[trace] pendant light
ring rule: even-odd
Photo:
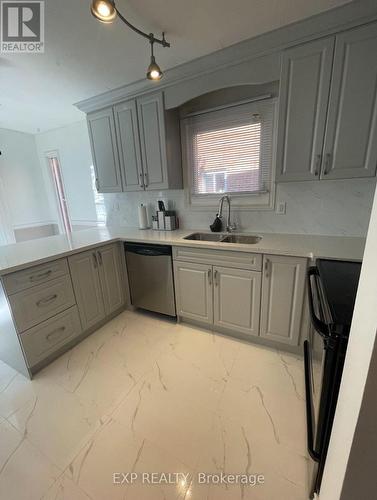
[[[117,10],[114,0],[92,0],[91,7],[91,14],[101,22],[106,23],[112,23],[116,18],[118,16],[124,24],[141,36],[149,40],[151,48],[151,61],[147,71],[147,77],[149,80],[158,81],[162,78],[163,73],[159,66],[156,62],[153,48],[155,42],[165,47],[170,47],[170,43],[165,40],[165,36],[164,32],[161,39],[155,37],[153,33],[148,34],[137,28],[133,25]]]

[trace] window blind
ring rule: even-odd
[[[272,161],[273,115],[274,105],[269,100],[238,105],[185,118],[186,152],[191,184],[191,191],[193,195],[201,195],[213,193],[264,193],[269,190],[271,178]]]

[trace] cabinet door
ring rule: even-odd
[[[115,106],[114,111],[119,153],[120,164],[123,182],[123,191],[138,191],[144,189],[144,180],[141,160],[140,143],[136,103],[135,99]]]
[[[113,111],[111,107],[103,110],[89,114],[87,118],[93,161],[95,167],[97,188],[99,192],[118,192],[122,191],[122,187],[119,160],[116,139]]]
[[[174,271],[175,287],[177,311],[177,315],[209,324],[213,324],[213,308],[212,285],[212,266],[200,264],[177,262],[174,262]]]
[[[315,41],[286,50],[282,56],[282,66],[280,90],[277,154],[277,167],[276,178],[277,182],[310,180],[319,178],[322,158],[322,152],[333,57],[334,37]]]
[[[261,273],[259,272],[219,267],[213,267],[214,297],[214,325],[233,330],[248,335],[259,335],[260,302],[261,294]]]
[[[377,23],[351,30],[336,36],[334,66],[330,97],[324,152],[325,160],[322,177],[326,179],[335,179],[374,176],[376,172],[377,156]]]
[[[120,247],[116,244],[115,244],[102,247],[97,251],[101,284],[102,289],[106,315],[109,315],[122,307],[125,302],[125,290],[123,266],[120,253]]]
[[[95,249],[74,255],[68,258],[74,290],[78,307],[83,330],[86,330],[100,322],[105,316],[105,310],[98,269],[98,260]]]
[[[264,269],[262,281],[261,322],[260,333],[261,337],[280,342],[292,345],[298,345],[299,341],[303,310],[305,290],[307,261],[303,258],[288,257],[268,255],[264,257]]]
[[[161,189],[165,189],[169,188],[168,181],[167,159],[166,152],[166,136],[165,127],[164,106],[162,93],[143,96],[137,100],[142,158],[144,174],[144,184],[146,190]]]

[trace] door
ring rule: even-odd
[[[174,264],[174,273],[177,309],[177,315],[198,321],[202,323],[213,324],[213,307],[212,284],[212,266],[201,264],[176,262]]]
[[[115,106],[114,111],[117,136],[119,152],[120,165],[123,182],[123,191],[137,191],[144,190],[144,179],[141,159],[140,144],[136,103],[135,99]]]
[[[214,299],[214,324],[219,327],[230,329],[234,331],[248,335],[259,335],[260,304],[261,294],[261,273],[259,272],[219,267],[213,267]]]
[[[98,192],[122,192],[122,186],[121,177],[116,137],[113,111],[111,107],[100,111],[88,114],[87,118],[89,135],[94,165],[96,173],[96,182]]]
[[[277,167],[276,178],[277,182],[311,180],[319,178],[322,159],[322,153],[332,66],[334,45],[334,36],[305,44],[286,50],[282,56],[282,66],[280,90],[277,153]]]
[[[109,315],[118,310],[125,304],[125,287],[123,277],[124,275],[119,246],[115,244],[105,246],[97,250],[98,262],[98,266],[100,277],[106,315]]]
[[[298,345],[300,336],[305,289],[307,260],[303,258],[290,257],[270,255],[264,255],[264,268],[262,282],[261,319],[260,333],[261,337],[291,345]]]
[[[336,37],[334,66],[330,97],[324,152],[325,156],[325,164],[322,177],[326,179],[335,179],[374,176],[376,172],[377,154],[377,27],[376,23],[345,32]]]
[[[60,228],[60,232],[63,232],[67,234],[72,232],[72,227],[65,190],[61,169],[58,152],[56,151],[52,151],[47,153],[46,152],[46,156],[51,177],[53,182],[57,205],[59,216]]]
[[[146,190],[161,189],[168,189],[168,183],[167,161],[166,150],[166,143],[165,122],[163,96],[161,92],[157,94],[147,95],[138,99],[137,103],[141,144],[141,148],[144,176],[144,184]]]
[[[98,258],[95,250],[91,250],[73,255],[68,260],[75,294],[83,330],[85,330],[99,323],[105,316],[105,310],[98,269]]]

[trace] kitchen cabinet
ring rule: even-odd
[[[109,192],[169,189],[178,189],[182,187],[181,147],[178,110],[165,110],[163,92],[146,94],[136,99],[131,99],[100,111],[89,113],[87,117],[90,141],[96,173],[97,188],[99,192]]]
[[[96,250],[82,252],[69,257],[69,263],[73,285],[82,325],[84,331],[100,322],[105,318],[105,308],[102,293],[99,273],[98,270],[98,260]]]
[[[144,190],[144,181],[140,147],[140,140],[136,104],[136,100],[130,100],[115,106],[114,111],[117,137],[123,184],[123,191],[137,191]]]
[[[282,60],[277,151],[277,182],[317,179],[339,179],[368,177],[376,175],[377,155],[377,60],[375,56],[377,49],[377,22],[343,32],[335,36],[318,40],[289,49],[283,53]]]
[[[336,36],[335,53],[324,150],[324,162],[323,177],[327,179],[336,179],[374,176],[376,172],[377,156],[377,23],[347,31]]]
[[[328,100],[333,56],[334,38],[330,37],[298,46],[285,51],[282,56],[282,66],[280,88],[278,138],[277,145],[277,165],[276,178],[278,182],[297,180],[310,180],[319,178],[320,172]]]
[[[102,289],[106,316],[110,315],[121,308],[124,304],[125,300],[124,270],[120,253],[119,244],[103,246],[97,252],[98,257],[100,280]]]
[[[103,193],[122,192],[122,184],[117,144],[114,117],[112,106],[105,109],[92,113],[87,116],[88,128],[94,167],[96,176],[96,186],[98,191]]]
[[[106,317],[123,307],[125,300],[125,291],[123,266],[120,253],[120,247],[116,244],[114,244],[79,253],[68,258],[75,293],[83,330],[87,330],[99,323]]]
[[[213,267],[214,307],[214,325],[220,327],[233,330],[248,335],[259,335],[260,302],[261,294],[261,274],[260,272],[222,267]]]
[[[175,188],[182,187],[182,174],[180,166],[180,141],[178,119],[178,114],[175,110],[167,111],[164,110],[163,94],[161,92],[144,96],[137,99],[137,104],[144,178],[144,185],[146,190]]]
[[[302,323],[304,304],[307,260],[304,258],[270,255],[265,255],[262,283],[261,314],[260,337],[292,345],[298,345]]]
[[[213,324],[213,309],[212,286],[212,266],[201,264],[187,262],[174,262],[174,275],[177,313],[178,317],[183,317],[198,321],[202,323],[209,324]]]

